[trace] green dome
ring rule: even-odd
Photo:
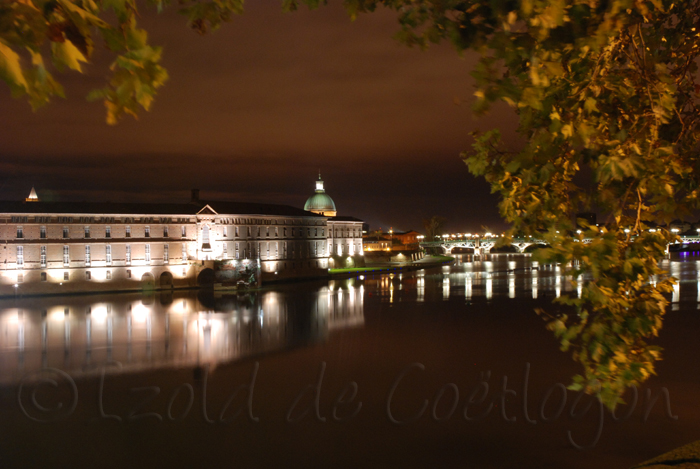
[[[323,183],[319,172],[319,178],[316,182],[316,187],[315,194],[308,199],[305,204],[304,210],[317,213],[328,214],[327,212],[331,212],[329,216],[335,216],[336,212],[337,212],[335,204],[331,197],[326,194],[324,188]]]
[[[318,192],[311,197],[305,202],[304,210],[309,211],[336,211],[336,208],[334,202],[331,197],[324,193],[318,193]]]

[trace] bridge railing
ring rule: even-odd
[[[478,243],[480,244],[495,243],[501,239],[497,237],[490,237],[488,238],[462,238],[448,239],[436,241],[424,242],[418,243],[422,247],[437,247],[453,245],[455,246],[469,244],[474,245]],[[511,243],[513,245],[526,243],[535,244],[547,244],[543,239],[535,238],[513,238]],[[679,235],[680,240],[674,244],[689,243],[700,243],[700,235]],[[584,238],[582,242],[590,242],[592,238]]]
[[[419,243],[421,247],[438,247],[448,245],[481,244],[493,244],[498,242],[501,238],[499,237],[484,237],[480,238],[460,238],[448,239],[437,241],[423,242]],[[544,244],[544,240],[532,238],[513,238],[511,244],[533,243]]]

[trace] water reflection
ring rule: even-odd
[[[283,287],[245,294],[216,296],[193,293],[64,297],[0,300],[0,384],[16,382],[28,372],[54,367],[74,375],[98,373],[104,363],[118,360],[125,370],[134,370],[214,364],[325,340],[333,330],[363,326],[369,298],[374,309],[375,302],[393,304],[407,301],[422,304],[439,303],[463,298],[466,305],[483,300],[554,297],[566,294],[581,296],[581,277],[575,288],[559,266],[537,264],[529,255],[495,254],[475,258],[470,255],[459,256],[454,264],[421,271],[386,274]],[[675,310],[683,301],[700,307],[700,260],[687,256],[665,259],[660,266],[681,280],[669,297]]]
[[[254,292],[249,294],[217,297],[201,294],[108,295],[97,297],[58,297],[0,301],[0,384],[16,383],[27,373],[51,367],[60,369],[74,376],[99,373],[102,364],[117,361],[122,364],[122,371],[211,364],[230,361],[253,355],[324,340],[332,330],[362,325],[364,321],[363,310],[364,286],[353,279],[329,283],[310,294],[300,294],[292,290]]]
[[[559,297],[563,295],[581,296],[585,276],[576,278],[576,286],[574,286],[571,277],[564,275],[565,269],[558,265],[542,264],[532,260],[530,254],[487,254],[482,256],[464,255],[457,255],[454,265],[410,273],[369,276],[364,280],[365,287],[383,302],[395,303],[405,301],[415,301],[419,303],[446,301],[451,299],[464,297],[467,303],[477,299],[493,300],[499,298],[519,299],[526,298]],[[675,256],[661,261],[661,267],[681,280],[669,298],[674,305],[682,301],[700,302],[700,260],[686,257]],[[403,275],[403,280],[399,281],[399,275]]]

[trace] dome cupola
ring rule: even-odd
[[[334,217],[337,213],[335,204],[331,197],[325,193],[323,181],[319,171],[319,178],[316,182],[316,187],[315,194],[310,197],[306,202],[304,206],[304,210],[326,216]]]

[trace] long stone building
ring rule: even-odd
[[[356,262],[362,255],[362,221],[351,217],[332,217],[285,205],[200,201],[198,190],[192,190],[191,202],[182,204],[73,202],[61,203],[40,201],[33,188],[25,202],[0,202],[0,296],[35,294],[56,294],[93,291],[184,288],[215,283],[214,271],[218,262],[259,271],[263,282],[291,278],[320,277],[327,275],[329,267]]]

